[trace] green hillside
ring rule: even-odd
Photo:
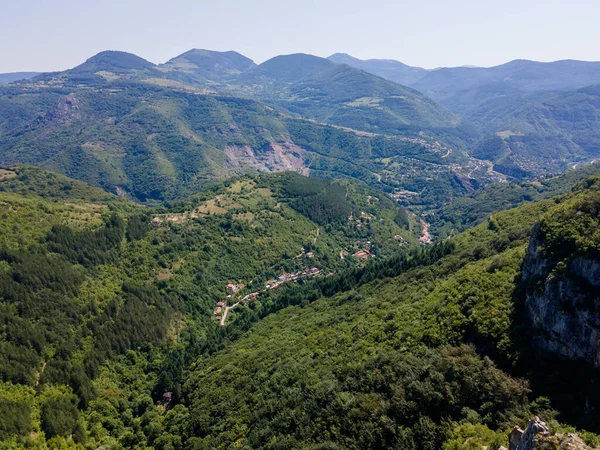
[[[505,446],[507,431],[533,413],[552,419],[556,413],[549,410],[550,400],[536,396],[549,393],[537,381],[532,392],[525,380],[508,375],[507,371],[522,375],[527,371],[514,371],[513,364],[535,367],[535,359],[527,360],[528,340],[522,332],[522,317],[518,315],[520,269],[531,230],[541,215],[555,223],[555,201],[546,201],[495,215],[487,222],[454,239],[455,251],[438,261],[415,268],[393,279],[385,279],[315,301],[308,305],[286,309],[261,321],[249,334],[212,356],[199,359],[186,385],[190,403],[174,412],[182,418],[189,417],[188,429],[177,427],[172,436],[188,433],[189,440],[199,447],[226,448],[235,445],[259,448],[366,448],[472,448]],[[565,204],[592,202],[597,206],[597,178],[593,190],[580,192]],[[594,229],[593,208],[585,210],[589,217],[577,219],[580,234],[588,224]],[[572,388],[554,385],[551,394],[573,393]],[[584,422],[594,423],[593,407]],[[567,407],[565,417],[575,412]]]
[[[77,442],[111,442],[110,434],[126,440],[126,429],[108,425],[108,399],[117,397],[104,391],[114,382],[126,382],[121,376],[114,380],[112,371],[131,361],[153,363],[130,393],[138,403],[127,414],[140,418],[166,390],[180,390],[176,373],[170,373],[170,359],[185,347],[187,365],[195,354],[215,351],[253,322],[233,311],[222,327],[213,312],[218,301],[234,302],[255,290],[264,291],[266,282],[288,272],[300,273],[299,282],[327,277],[327,273],[362,267],[367,262],[351,253],[367,250],[374,261],[417,244],[418,229],[415,219],[381,193],[347,181],[332,183],[291,173],[239,179],[194,197],[157,209],[145,208],[84,184],[32,168],[3,168],[0,174],[0,202],[3,206],[0,248],[0,378],[0,404],[16,414],[0,421],[0,440],[15,438],[23,445],[62,446],[70,435]],[[240,290],[228,301],[226,284],[235,283]]]
[[[392,192],[403,190],[414,192],[413,203],[427,205],[459,196],[479,183],[493,179],[483,166],[477,171],[477,161],[432,140],[421,138],[401,138],[361,133],[284,116],[269,107],[251,100],[223,96],[207,95],[147,84],[115,82],[78,88],[50,87],[37,84],[0,88],[0,164],[16,163],[37,165],[141,201],[156,201],[183,197],[214,183],[239,174],[291,170],[314,174],[320,177],[343,177],[356,179]]]
[[[428,71],[408,66],[396,61],[382,60],[359,60],[343,54],[336,54],[328,58],[338,63],[347,64],[384,78],[410,86],[445,106],[467,123],[474,126],[481,135],[479,142],[469,144],[474,157],[494,161],[494,169],[511,177],[522,178],[566,169],[572,163],[598,158],[598,90],[596,85],[600,82],[600,63],[568,60],[545,63],[523,60],[517,60],[491,68],[471,67],[442,68]]]
[[[455,199],[452,203],[443,205],[432,212],[426,218],[433,227],[432,232],[440,237],[446,237],[478,224],[486,220],[495,212],[513,208],[522,204],[546,199],[569,192],[573,186],[587,177],[598,174],[600,170],[600,164],[596,163],[569,170],[561,175],[545,177],[532,181],[525,180],[491,184],[462,197]]]
[[[421,132],[445,139],[450,142],[469,137],[459,128],[461,120],[426,97],[411,89],[388,81],[354,68],[310,55],[296,54],[276,57],[241,75],[237,81],[232,82],[234,91],[269,102],[290,112],[325,122],[371,132],[406,135],[417,135]]]
[[[543,218],[544,229],[556,243],[576,232],[586,237],[576,251],[594,246],[598,179],[589,179],[571,194],[495,214],[484,223],[441,244],[420,249],[416,244],[420,230],[413,217],[380,192],[346,180],[330,182],[287,173],[238,178],[189,198],[154,208],[145,208],[78,182],[32,168],[7,168],[0,175],[0,201],[4,206],[0,257],[1,405],[12,413],[0,419],[0,438],[14,447],[205,448],[280,448],[460,448],[468,442],[489,446],[505,444],[506,431],[535,413],[549,420],[556,416],[587,425],[597,423],[593,410],[562,411],[561,399],[573,392],[541,381],[534,369],[521,308],[520,271],[532,229]],[[572,223],[571,208],[579,208],[584,214]],[[598,437],[584,432],[590,443]]]
[[[531,94],[526,96],[512,96],[501,98],[471,107],[465,114],[465,118],[475,124],[485,133],[495,133],[494,137],[483,140],[473,154],[477,157],[487,156],[496,163],[501,172],[500,166],[513,159],[507,166],[518,166],[531,173],[542,170],[564,170],[571,163],[598,158],[600,154],[600,138],[597,133],[600,115],[600,85],[594,85],[574,91]],[[503,150],[497,151],[497,146]]]

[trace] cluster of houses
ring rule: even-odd
[[[285,273],[278,277],[276,280],[274,279],[267,282],[266,287],[268,289],[275,289],[287,282],[292,281],[296,281],[303,277],[318,275],[321,271],[315,267],[311,267],[299,272],[293,273]]]
[[[408,241],[400,235],[396,235],[395,234],[394,239],[399,242],[400,246],[404,246],[408,245]]]
[[[254,299],[260,295],[260,292],[257,291],[249,294],[245,296],[240,300],[244,301],[250,300]]]
[[[348,222],[356,222],[356,226],[357,228],[361,228],[363,222],[367,222],[373,220],[373,216],[363,211],[361,211],[359,217],[355,217],[352,213],[348,218]]]
[[[240,288],[240,286],[230,283],[227,286],[227,290],[229,290],[234,294],[238,292]]]
[[[396,192],[388,195],[392,198],[397,201],[404,200],[408,199],[414,196],[418,195],[418,193],[416,192],[411,191],[407,190],[400,190]]]
[[[371,246],[371,241],[367,241],[364,245],[360,240],[358,241],[357,241],[355,245],[358,249],[354,254],[353,252],[352,256],[360,260],[365,260],[369,259],[372,255]]]
[[[290,273],[285,273],[277,278],[278,279],[271,280],[267,283],[265,289],[275,289],[287,282],[292,281],[296,281],[301,278],[318,275],[321,270],[315,267],[312,267],[292,274]],[[227,307],[225,302],[219,301],[217,303],[213,313],[218,320],[222,319]],[[255,299],[261,294],[261,290],[248,294],[239,300],[240,303]],[[245,286],[241,285],[237,285],[230,283],[227,286],[227,290],[235,294]],[[229,294],[226,298],[231,299],[233,295]],[[235,307],[239,303],[235,303],[231,308]],[[328,276],[334,275],[331,272]]]
[[[309,258],[313,258],[314,257],[314,253],[312,252],[307,252],[306,253],[305,248],[301,248],[301,253],[295,256],[297,257],[294,258],[299,258],[305,256]]]

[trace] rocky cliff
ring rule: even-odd
[[[533,331],[532,337],[534,346],[555,356],[587,363],[596,368],[600,368],[600,176],[594,176],[587,179],[575,188],[572,194],[556,201],[557,205],[550,209],[533,231],[523,266],[523,280],[526,289],[525,310]]]
[[[534,344],[541,349],[565,358],[583,360],[600,369],[600,261],[591,255],[577,254],[564,258],[557,257],[549,251],[549,242],[544,238],[542,230],[538,228],[531,239],[523,268],[523,278],[529,287],[526,299],[526,310],[534,330]]]

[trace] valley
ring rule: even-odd
[[[276,56],[258,64],[238,52],[191,49],[159,65],[124,51],[102,51],[67,71],[0,74],[0,411],[0,447],[54,449],[404,449],[419,450],[498,449],[510,447],[508,438],[543,443],[547,448],[600,447],[598,368],[600,226],[599,63],[513,61],[497,67],[422,69],[391,60],[360,60],[339,52],[327,58],[300,53]]]

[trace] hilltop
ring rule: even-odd
[[[192,49],[166,62],[161,68],[176,72],[168,74],[189,83],[202,83],[208,80],[220,80],[232,78],[254,67],[255,63],[250,59],[239,53],[233,51],[221,52],[199,49]]]
[[[92,83],[101,84],[118,79],[136,79],[160,75],[156,68],[156,65],[136,55],[126,52],[109,50],[101,52],[88,59],[83,63],[71,69],[60,72],[48,73],[41,74],[33,78],[32,81],[54,84],[60,83],[75,84],[88,84]]]

